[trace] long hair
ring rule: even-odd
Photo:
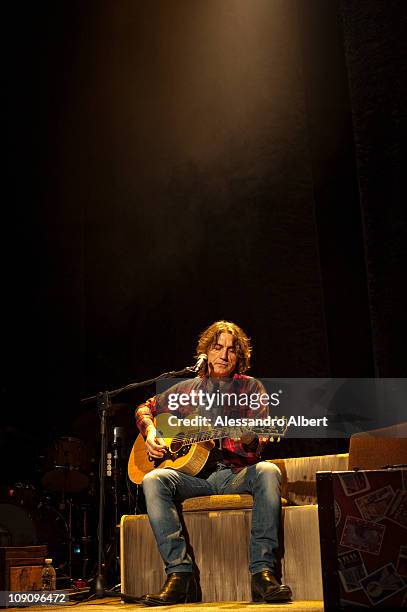
[[[202,332],[199,337],[196,349],[196,358],[203,353],[207,353],[217,342],[219,337],[223,332],[230,333],[233,337],[233,341],[237,356],[236,369],[236,373],[242,373],[248,370],[250,366],[250,358],[252,350],[249,337],[245,333],[239,326],[231,322],[221,320],[215,322]],[[200,376],[205,376],[208,372],[207,362],[200,372]]]

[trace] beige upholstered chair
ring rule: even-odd
[[[252,500],[251,495],[215,495],[188,499],[183,503],[182,512],[187,532],[200,573],[203,601],[250,601],[249,548]],[[281,569],[283,580],[291,586],[295,600],[322,600],[322,587],[315,474],[319,470],[345,470],[348,465],[348,454],[274,460],[283,473],[282,494],[289,505],[283,505],[282,523],[283,541]],[[121,527],[121,573],[122,593],[138,595],[159,590],[165,578],[162,562],[146,515],[122,516]]]

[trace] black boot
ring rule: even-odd
[[[251,576],[252,580],[251,586],[252,590],[252,599],[254,602],[258,602],[262,601],[268,603],[286,602],[291,601],[292,596],[292,592],[289,586],[280,584],[270,570],[264,570]]]
[[[168,575],[167,579],[160,593],[154,594],[148,594],[138,599],[138,603],[148,606],[169,605],[184,603],[192,603],[200,601],[198,585],[194,573],[175,572]]]

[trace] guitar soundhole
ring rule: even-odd
[[[173,460],[175,460],[180,457],[187,455],[192,445],[185,445],[183,442],[184,434],[178,434],[177,438],[172,440],[171,444],[170,444],[167,456]]]
[[[169,448],[162,458],[159,459],[155,458],[150,458],[149,460],[154,462],[154,467],[156,468],[160,466],[164,462],[169,460],[174,461],[179,458],[188,454],[189,450],[190,452],[191,445],[182,445],[182,441],[175,440],[171,443]]]
[[[182,440],[173,440],[170,445],[169,451],[172,453],[177,453],[181,450],[182,446]]]

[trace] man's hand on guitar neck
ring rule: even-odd
[[[249,432],[242,435],[240,439],[242,443],[243,443],[247,450],[255,451],[259,454],[261,453],[264,447],[270,440],[270,436],[259,436],[255,434]]]
[[[167,448],[167,446],[162,438],[157,438],[157,434],[156,429],[153,423],[147,427],[147,433],[145,442],[148,454],[153,458],[161,459],[163,456]]]
[[[252,442],[257,438],[256,434],[251,432],[247,432],[240,436],[241,443],[248,445]]]

